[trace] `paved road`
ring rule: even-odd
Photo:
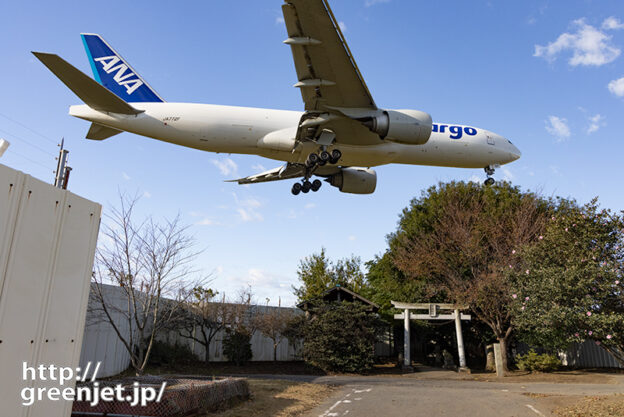
[[[340,376],[272,375],[248,375],[252,378],[273,379],[286,379],[295,381],[336,385],[340,387],[336,393],[319,406],[304,416],[307,417],[366,417],[391,416],[408,417],[412,416],[441,417],[459,416],[465,417],[550,416],[553,409],[561,405],[568,405],[587,395],[605,395],[624,392],[624,375],[613,375],[618,383],[610,384],[567,384],[545,383],[489,382],[455,379],[458,375],[448,371],[432,371],[401,376]]]
[[[337,393],[306,415],[306,417],[334,417],[421,416],[432,417],[445,416],[513,417],[527,416],[534,417],[551,415],[551,410],[571,396],[578,398],[585,395],[601,395],[624,392],[624,386],[620,384],[568,384],[534,383],[527,384],[449,380],[431,380],[408,378],[332,377],[318,377],[308,382],[336,384],[342,387]]]

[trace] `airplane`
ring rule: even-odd
[[[69,115],[92,122],[86,138],[94,140],[104,140],[124,131],[179,145],[210,152],[255,155],[285,162],[281,167],[232,181],[241,184],[252,184],[278,180],[297,179],[291,190],[294,195],[318,191],[322,184],[319,177],[346,194],[373,194],[377,185],[377,173],[370,168],[390,164],[402,164],[485,169],[487,177],[485,185],[493,185],[495,169],[520,158],[521,152],[506,138],[487,130],[465,125],[433,122],[431,115],[420,110],[392,110],[378,107],[367,86],[327,0],[285,0],[282,9],[288,36],[284,43],[291,48],[298,81],[293,86],[300,89],[304,105],[304,112],[188,103],[166,103],[133,68],[99,34],[81,34],[95,80],[91,78],[55,54],[32,52],[37,58],[86,104],[70,106]]]

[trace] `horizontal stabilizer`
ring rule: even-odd
[[[38,52],[32,52],[36,57],[87,105],[95,110],[113,113],[133,115],[144,112],[134,108],[116,95],[70,64],[57,55]]]
[[[96,123],[92,123],[88,132],[86,136],[87,139],[96,140],[103,140],[118,134],[123,132],[122,131],[101,125]]]

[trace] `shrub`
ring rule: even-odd
[[[148,362],[152,366],[188,364],[194,362],[197,358],[190,349],[189,347],[175,343],[174,346],[163,341],[154,340],[150,356]]]
[[[362,373],[370,369],[374,363],[374,346],[379,325],[379,320],[376,315],[367,310],[366,306],[359,303],[349,302],[322,304],[311,311],[311,317],[304,326],[304,358],[306,362],[325,371]]]
[[[544,372],[551,372],[558,369],[561,365],[560,360],[555,355],[549,354],[538,354],[532,348],[527,354],[517,356],[517,365],[520,370]]]
[[[240,366],[252,359],[251,336],[248,332],[232,331],[228,331],[223,341],[223,354],[237,366]]]

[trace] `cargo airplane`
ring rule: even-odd
[[[293,195],[318,191],[322,184],[318,176],[344,193],[371,194],[376,189],[377,175],[371,167],[394,163],[403,164],[471,168],[484,168],[487,175],[486,184],[491,186],[495,168],[518,159],[521,153],[508,139],[486,130],[464,125],[434,122],[428,113],[416,110],[386,110],[378,107],[366,85],[327,0],[285,0],[282,9],[288,36],[284,43],[291,48],[298,81],[294,86],[300,90],[306,110],[302,112],[201,104],[165,102],[129,64],[98,34],[81,34],[95,79],[90,78],[57,55],[38,52],[32,53],[86,104],[70,106],[69,115],[92,122],[86,137],[93,140],[103,140],[125,131],[179,145],[211,152],[256,155],[285,162],[284,166],[236,180],[240,185],[298,178],[292,187]]]

